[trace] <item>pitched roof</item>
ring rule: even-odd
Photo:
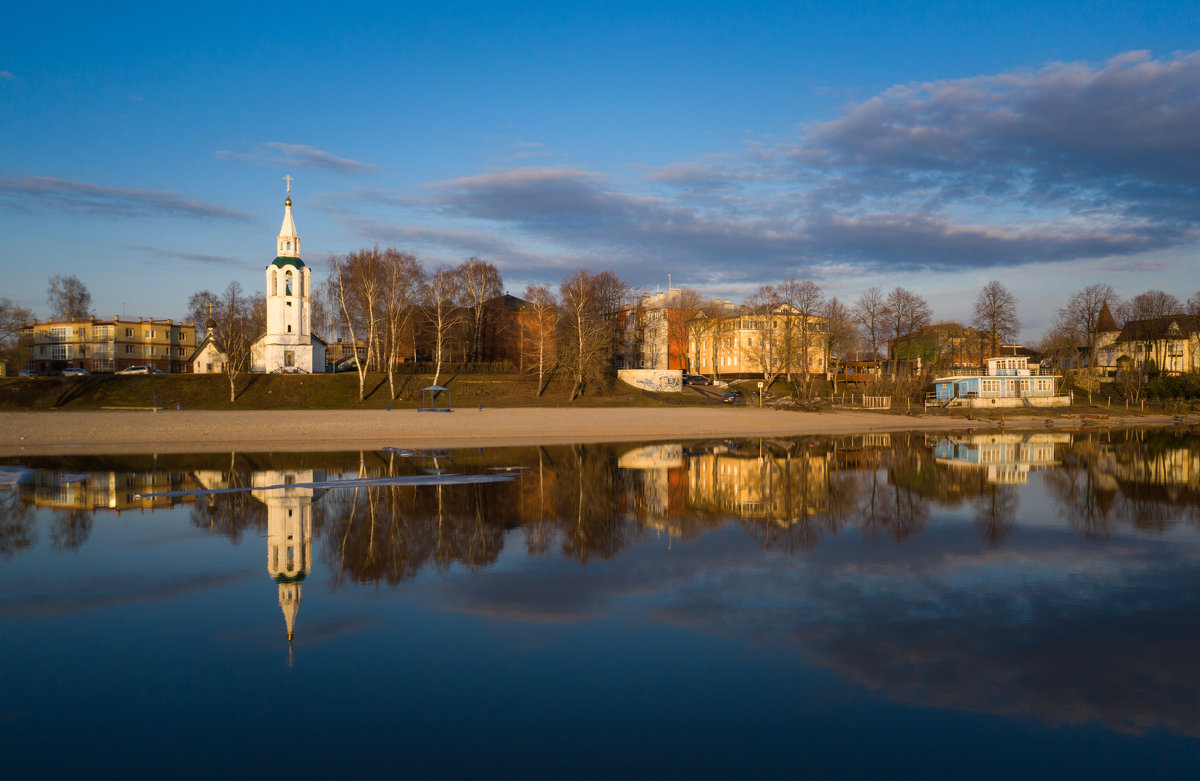
[[[1097,321],[1097,330],[1099,333],[1110,332],[1116,332],[1121,330],[1117,326],[1108,306],[1107,302],[1104,302]]]
[[[527,306],[529,302],[506,293],[487,300],[484,305],[491,308],[499,308],[514,311],[520,310]]]
[[[1187,338],[1196,333],[1200,324],[1194,316],[1180,314],[1161,317],[1129,321],[1121,331],[1118,342],[1153,341],[1164,339],[1178,339]]]

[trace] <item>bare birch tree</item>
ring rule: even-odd
[[[409,344],[413,336],[413,315],[420,296],[424,274],[414,255],[388,247],[382,254],[382,271],[384,278],[382,301],[382,356],[386,364],[390,397],[394,399],[396,395],[394,376],[396,365],[402,353],[402,348]]]
[[[454,330],[460,324],[462,311],[461,306],[462,287],[460,275],[456,269],[443,267],[425,277],[423,288],[423,304],[426,321],[433,334],[433,352],[435,371],[432,384],[438,385],[442,366],[446,358],[446,351]]]
[[[47,301],[51,310],[50,319],[70,321],[87,319],[92,307],[92,297],[86,285],[74,275],[68,276],[53,275],[49,279],[47,291]]]
[[[531,372],[536,372],[537,382],[535,397],[539,399],[544,392],[547,379],[555,366],[554,339],[557,303],[553,292],[548,286],[531,284],[526,287],[522,297],[527,303],[521,320],[522,328],[520,347],[523,356],[527,357]]]
[[[482,361],[483,348],[484,322],[487,313],[485,304],[491,299],[502,294],[503,288],[501,276],[493,264],[473,256],[462,263],[458,268],[464,304],[470,311],[470,343],[466,360],[475,362]]]
[[[354,355],[359,384],[358,398],[362,402],[365,392],[365,381],[368,367],[374,363],[382,324],[382,303],[385,297],[386,277],[383,267],[383,257],[378,247],[355,251],[343,257],[334,256],[330,262],[332,272],[329,287],[332,299],[344,317]],[[358,345],[361,340],[365,345],[366,355],[359,357]]]
[[[253,344],[265,318],[258,316],[255,299],[245,295],[239,283],[235,281],[229,284],[223,294],[213,301],[212,319],[214,323],[213,336],[217,346],[225,356],[224,370],[229,383],[231,404],[236,401],[236,378],[242,373],[249,370],[252,357]]]
[[[610,376],[617,337],[613,322],[614,315],[626,304],[629,287],[610,270],[593,275],[584,268],[565,278],[560,287],[560,304],[558,350],[560,364],[571,373],[573,380],[567,401],[575,399],[590,387],[605,385]]]

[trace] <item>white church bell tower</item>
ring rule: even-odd
[[[300,241],[293,218],[290,191],[292,177],[286,176],[287,191],[283,221],[277,240],[276,258],[265,268],[266,296],[266,333],[255,346],[253,365],[254,371],[269,372],[324,372],[324,356],[323,343],[314,339],[311,330],[311,272],[301,259],[299,247]],[[314,345],[320,345],[320,349],[314,351]]]

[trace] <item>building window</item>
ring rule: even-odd
[[[125,329],[125,335],[128,339],[133,337],[133,330],[132,328],[129,328]]]
[[[293,296],[293,276],[292,271],[286,271],[285,280],[285,296]]]

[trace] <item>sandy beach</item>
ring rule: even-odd
[[[460,447],[618,441],[641,442],[730,437],[829,435],[891,431],[939,431],[993,428],[998,422],[931,415],[893,415],[854,411],[810,413],[749,408],[685,408],[468,409],[445,413],[402,411],[57,411],[0,413],[0,456],[76,453],[161,453],[251,451],[316,451],[373,449],[388,447]],[[1200,417],[1157,416],[1106,420],[1105,425],[1175,425],[1200,423]],[[1045,427],[1048,419],[1057,428],[1075,428],[1087,421],[1056,416],[1011,420],[1009,427]]]

